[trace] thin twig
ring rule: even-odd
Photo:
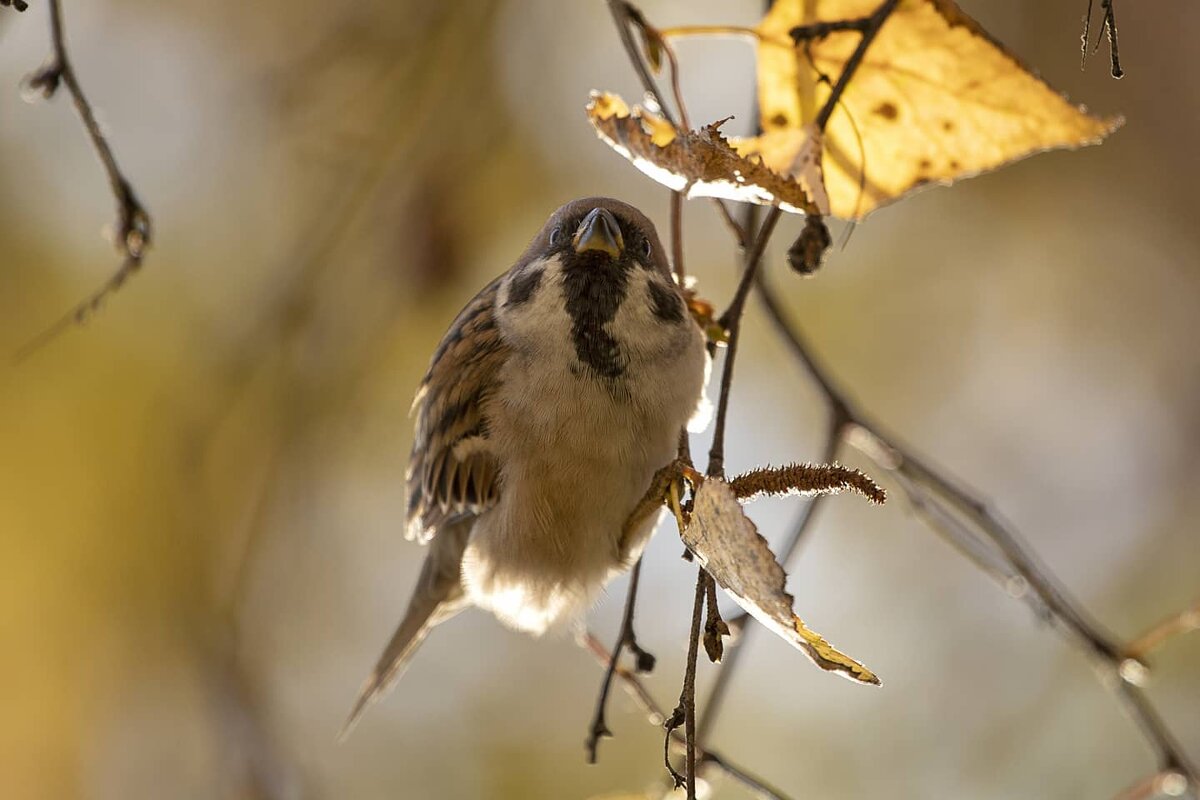
[[[670,202],[670,224],[672,255],[672,268],[678,284],[681,288],[685,286],[687,275],[684,260],[682,222],[682,209],[684,197],[680,191],[672,191]]]
[[[615,23],[622,45],[642,84],[646,94],[650,95],[658,106],[659,113],[668,122],[677,127],[677,123],[669,108],[662,102],[662,95],[630,32],[630,24],[644,24],[644,17],[632,4],[623,0],[608,0],[608,6]]]
[[[1114,0],[1101,0],[1101,5],[1104,12],[1104,27],[1108,37],[1110,48],[1110,74],[1115,79],[1120,79],[1125,75],[1120,63],[1118,41],[1118,34],[1115,19]]]
[[[718,198],[713,198],[715,206],[722,220],[733,234],[739,248],[744,249],[748,244],[748,237],[746,229],[740,224],[735,219],[724,202]]]
[[[74,323],[83,322],[100,308],[107,296],[119,289],[130,276],[139,269],[146,249],[152,238],[151,218],[139,200],[131,184],[119,167],[111,146],[96,119],[92,106],[84,94],[66,47],[61,0],[50,0],[48,4],[53,52],[46,64],[26,79],[28,90],[39,92],[46,98],[53,97],[60,84],[66,86],[76,111],[107,176],[117,208],[117,216],[113,232],[113,242],[122,254],[122,262],[117,271],[101,287],[62,318],[23,346],[15,356],[17,360],[25,358]]]
[[[716,751],[696,745],[697,769],[702,773],[710,769],[719,773],[736,782],[755,796],[764,800],[788,800],[787,796],[761,778],[738,765]],[[654,699],[639,677],[629,669],[619,666],[615,670],[616,678],[628,695],[645,716],[651,725],[661,728],[668,716]],[[611,654],[604,644],[592,633],[585,632],[577,639],[580,646],[592,653],[598,665],[606,669],[611,659]],[[682,751],[685,747],[684,737],[677,732],[670,739],[675,749]]]
[[[588,754],[588,763],[596,764],[599,739],[613,736],[605,721],[605,713],[609,694],[622,650],[631,645],[636,646],[633,631],[633,620],[640,575],[641,561],[640,556],[632,569],[620,630],[608,664],[597,701],[589,734],[585,744]]]
[[[687,800],[696,800],[696,726],[695,683],[701,625],[702,610],[705,602],[708,584],[712,579],[703,568],[698,568],[696,589],[693,609],[683,690],[680,703],[683,705],[685,718],[686,772],[686,792]]]
[[[895,9],[900,0],[884,0],[866,20],[866,24],[861,29],[862,38],[843,67],[842,71],[829,96],[815,119],[815,124],[821,131],[825,130],[827,124],[843,93],[859,67],[866,52],[880,29]]]
[[[722,661],[724,647],[723,638],[730,635],[730,628],[721,617],[716,592],[716,583],[710,575],[706,581],[706,611],[703,641],[706,653],[712,663],[718,663]]]
[[[1082,72],[1086,67],[1086,62],[1089,55],[1089,46],[1091,21],[1093,10],[1094,0],[1088,0],[1088,4],[1083,19],[1083,30],[1081,36],[1081,57],[1080,66]]]
[[[1083,20],[1083,31],[1081,37],[1081,70],[1085,68],[1088,56],[1098,51],[1103,37],[1107,35],[1110,47],[1110,74],[1115,79],[1120,79],[1125,75],[1120,63],[1118,40],[1118,36],[1115,18],[1114,0],[1101,0],[1102,15],[1101,30],[1094,45],[1089,49],[1089,43],[1093,5],[1093,0],[1089,0]]]
[[[707,475],[720,476],[724,471],[724,444],[726,423],[733,372],[740,335],[741,321],[747,296],[752,285],[767,244],[782,213],[778,206],[770,209],[752,245],[745,253],[741,278],[734,296],[727,310],[721,315],[720,324],[728,333],[728,343],[723,368],[712,444],[710,449]]]

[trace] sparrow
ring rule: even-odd
[[[407,471],[407,537],[430,547],[404,616],[358,696],[342,733],[347,734],[367,706],[393,686],[430,630],[471,605],[489,611],[507,626],[536,635],[585,611],[610,580],[634,564],[657,524],[661,509],[631,520],[656,471],[675,459],[681,433],[691,419],[702,417],[709,359],[704,334],[692,318],[652,222],[635,207],[611,198],[593,197],[571,201],[555,211],[513,267],[486,286],[459,313],[440,342],[414,400],[415,434]]]

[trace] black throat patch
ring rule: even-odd
[[[624,371],[626,360],[616,339],[603,328],[606,324],[612,322],[627,292],[629,273],[633,265],[628,259],[615,260],[603,252],[589,251],[578,253],[568,251],[562,254],[563,289],[566,303],[566,309],[572,320],[572,337],[575,350],[580,361],[600,376],[607,378],[618,378]]]

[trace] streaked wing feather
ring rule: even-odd
[[[500,282],[499,277],[475,296],[459,314],[436,350],[414,404],[416,432],[407,475],[408,508],[407,536],[424,543],[434,536],[439,528],[465,515],[477,514],[496,502],[498,495],[498,466],[488,446],[486,408],[509,353],[497,327],[493,311]]]

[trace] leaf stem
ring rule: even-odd
[[[745,26],[727,25],[684,25],[657,29],[663,38],[679,38],[709,36],[745,38],[760,40],[764,38],[757,28]]]

